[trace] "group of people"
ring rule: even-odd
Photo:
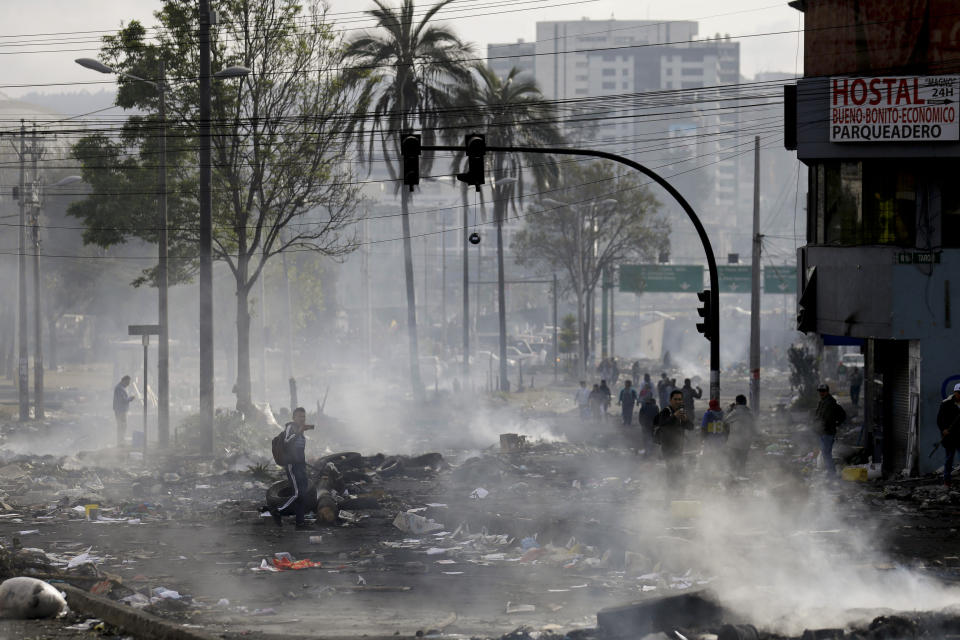
[[[681,461],[687,431],[693,431],[697,420],[695,401],[703,397],[703,391],[688,378],[684,379],[682,386],[677,386],[675,378],[669,378],[664,371],[656,384],[646,372],[636,385],[632,379],[640,377],[635,365],[617,395],[622,427],[632,428],[635,414],[637,418],[639,440],[636,450],[649,458],[658,444],[667,466],[668,486],[678,488],[683,475]],[[745,396],[740,394],[725,412],[717,399],[710,399],[709,408],[699,420],[701,447],[704,453],[720,458],[722,450],[726,452],[731,473],[735,476],[743,475],[749,449],[756,435],[756,426]],[[591,389],[582,380],[575,396],[581,419],[600,421],[607,413],[613,397],[604,378]]]

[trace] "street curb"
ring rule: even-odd
[[[167,621],[124,604],[119,604],[105,597],[93,594],[71,585],[60,583],[54,586],[66,593],[68,604],[72,610],[97,618],[145,640],[215,640],[219,637],[197,630],[185,628],[177,624]]]

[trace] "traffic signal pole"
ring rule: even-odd
[[[704,227],[699,218],[689,203],[668,181],[652,170],[630,159],[608,152],[588,149],[503,146],[485,146],[485,152],[500,153],[515,153],[593,157],[613,161],[629,167],[647,176],[667,191],[682,208],[694,226],[705,251],[708,266],[710,285],[709,291],[710,301],[709,323],[710,327],[710,399],[719,399],[719,278],[717,266],[711,243]],[[442,145],[418,145],[420,151],[463,151],[461,147]],[[472,136],[467,136],[468,143]]]

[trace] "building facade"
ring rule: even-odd
[[[798,0],[789,4],[805,13],[804,78],[785,89],[786,144],[808,168],[807,244],[798,250],[798,328],[821,335],[826,342],[860,343],[865,355],[865,421],[887,473],[930,472],[944,465],[942,456],[930,453],[941,437],[935,421],[940,402],[960,379],[960,368],[955,357],[957,332],[950,304],[960,282],[960,242],[956,233],[960,219],[960,188],[955,177],[960,165],[960,128],[956,105],[960,92],[960,41],[955,36],[960,21],[952,1],[936,0],[908,3],[886,0],[865,3],[854,0]]]

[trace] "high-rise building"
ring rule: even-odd
[[[698,24],[692,21],[586,20],[537,22],[535,43],[522,43],[533,47],[534,76],[546,98],[562,101],[569,134],[577,144],[608,149],[654,168],[672,181],[699,213],[715,241],[714,249],[718,256],[729,252],[749,252],[749,239],[744,240],[741,230],[749,227],[751,209],[741,196],[741,166],[753,166],[741,159],[745,141],[753,137],[741,135],[740,110],[740,44],[721,34],[697,40]],[[677,234],[672,239],[673,255],[693,257],[703,255],[696,234]],[[502,69],[506,48],[518,45],[489,44],[490,64]]]
[[[535,75],[535,44],[519,39],[516,43],[492,44],[488,45],[488,65],[499,77],[506,77],[514,67],[520,69],[521,73],[531,77]]]

